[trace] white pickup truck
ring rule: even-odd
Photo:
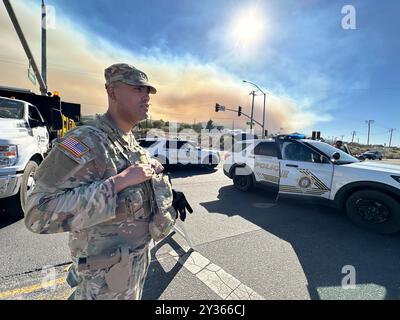
[[[36,107],[22,100],[11,99],[0,97],[0,198],[11,198],[15,205],[14,211],[17,216],[21,214],[25,205],[27,196],[33,186],[34,182],[33,176],[38,166],[43,159],[49,148],[49,133],[45,122],[41,114]]]
[[[17,217],[23,217],[27,196],[34,184],[34,173],[51,146],[53,140],[64,135],[68,130],[72,128],[80,121],[81,111],[81,105],[62,101],[57,93],[45,95],[37,95],[30,90],[25,89],[0,86],[0,212],[3,209]]]
[[[242,191],[248,191],[256,184],[264,184],[277,190],[279,197],[284,196],[298,197],[316,200],[322,199],[327,200],[345,211],[350,219],[357,225],[378,233],[394,233],[400,231],[400,166],[366,161],[362,162],[346,153],[323,142],[307,139],[300,135],[288,135],[269,140],[253,140],[243,141],[234,145],[232,151],[225,153],[224,174],[232,179],[236,188]]]

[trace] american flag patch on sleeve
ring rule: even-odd
[[[77,139],[72,137],[67,137],[69,138],[65,138],[62,142],[60,142],[59,146],[63,148],[69,152],[76,157],[81,157],[89,151],[89,147],[88,147],[83,143]]]

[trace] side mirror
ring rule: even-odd
[[[53,131],[62,129],[63,127],[63,122],[62,115],[61,111],[54,109],[52,109],[51,112],[51,127]]]
[[[335,162],[336,161],[340,159],[340,153],[339,152],[335,152],[332,156],[332,158]]]

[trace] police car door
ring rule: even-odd
[[[47,151],[49,142],[49,135],[45,124],[43,119],[38,111],[35,106],[29,105],[29,117],[28,117],[30,126],[32,129],[32,133],[34,138],[37,142],[40,150],[43,154]]]
[[[279,165],[277,144],[273,141],[260,141],[250,153],[249,158],[254,159],[253,168],[256,181],[265,184],[271,185],[278,186],[279,182]]]
[[[330,194],[331,188],[333,169],[333,164],[326,160],[317,152],[305,145],[297,141],[289,140],[285,140],[281,142],[281,152],[282,158],[280,166],[279,194],[286,194],[310,196],[328,198]]]

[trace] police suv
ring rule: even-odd
[[[231,151],[225,154],[224,174],[233,180],[234,186],[241,191],[247,191],[257,184],[262,184],[276,189],[280,195],[300,197],[315,200],[319,199],[326,200],[345,210],[349,218],[357,225],[378,233],[388,234],[398,232],[400,228],[400,166],[378,163],[362,162],[350,155],[330,145],[320,141],[305,139],[305,135],[284,135],[268,140],[250,140],[240,142],[234,145]]]
[[[152,157],[154,157],[164,165],[168,166],[169,165],[183,164],[200,165],[211,171],[217,167],[220,161],[219,153],[213,150],[203,149],[199,147],[192,141],[172,139],[158,138],[138,139],[139,144],[149,152]]]

